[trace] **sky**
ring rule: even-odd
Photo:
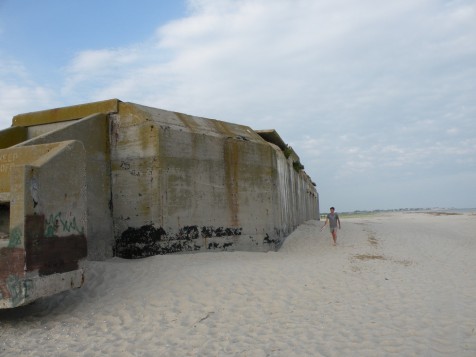
[[[15,114],[114,98],[150,106],[250,126],[253,130],[274,129],[298,154],[306,172],[316,184],[322,213],[334,205],[338,211],[414,208],[476,208],[476,0],[402,0],[396,1],[366,0],[110,0],[0,0],[0,130],[9,127]]]

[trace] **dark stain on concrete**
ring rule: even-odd
[[[24,276],[24,256],[25,250],[22,248],[5,248],[0,248],[0,292],[1,298],[7,299],[11,297],[11,295],[7,285],[8,277],[13,275],[14,276]]]
[[[219,248],[219,244],[215,242],[210,243],[208,244],[208,248],[209,250],[214,249],[215,251],[215,249]]]
[[[231,236],[238,236],[242,234],[242,228],[229,228],[219,227],[215,228],[210,226],[204,226],[201,230],[201,236],[204,238],[220,237]]]
[[[199,237],[199,231],[197,226],[184,226],[184,227],[180,229],[176,239],[193,240],[198,239]]]
[[[198,251],[203,249],[214,250],[226,250],[231,249],[234,243],[226,240],[228,238],[241,235],[242,228],[232,228],[220,227],[216,228],[211,226],[199,227],[195,225],[183,226],[177,233],[169,234],[161,227],[155,227],[152,225],[146,225],[136,228],[130,227],[123,231],[119,238],[116,239],[116,243],[114,251],[114,255],[122,258],[130,259],[134,259],[166,254]],[[224,243],[213,241],[206,242],[207,239],[217,239],[224,240]]]
[[[266,232],[266,235],[264,239],[263,238],[263,243],[265,244],[274,245],[275,247],[275,249],[280,246],[281,242],[279,239],[270,239],[269,235]]]
[[[45,237],[44,233],[45,219],[43,215],[26,216],[25,244],[26,258],[26,270],[31,271],[38,270],[40,276],[77,270],[79,267],[79,261],[86,258],[87,254],[87,243],[85,235],[73,235],[57,237]]]
[[[116,241],[116,244],[114,252],[116,256],[128,259],[133,259],[146,257],[161,254],[166,254],[161,252],[161,247],[159,243],[167,237],[165,230],[161,227],[157,228],[152,225],[145,225],[138,228],[128,227]],[[179,248],[175,246],[169,248],[173,250]]]

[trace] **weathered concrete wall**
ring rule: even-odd
[[[299,158],[292,149],[285,157],[282,150],[289,149],[275,131],[256,132],[249,127],[162,110],[114,100],[19,115],[13,119],[14,125],[27,126],[27,140],[16,146],[33,145],[69,139],[77,139],[84,143],[87,152],[88,222],[87,232],[90,259],[105,259],[115,254],[125,257],[139,257],[158,254],[204,250],[244,250],[265,251],[278,248],[286,236],[300,223],[319,216],[317,192],[306,172],[293,169],[293,163],[299,163]],[[99,111],[104,113],[90,115]]]
[[[319,206],[318,195],[313,183],[303,170],[296,172],[293,166],[293,158],[286,159],[281,150],[276,147],[276,157],[277,173],[275,194],[276,194],[275,216],[278,223],[276,224],[281,230],[281,236],[285,237],[291,233],[297,226],[305,221],[313,219],[319,219]]]
[[[133,258],[157,254],[206,250],[241,250],[264,251],[278,248],[284,239],[297,225],[305,220],[318,217],[316,191],[308,177],[293,170],[292,163],[285,158],[281,150],[263,139],[249,127],[145,107],[129,103],[120,103],[119,112],[111,116],[111,149],[116,255]]]
[[[235,250],[266,251],[279,248],[286,236],[304,221],[319,218],[319,202],[315,185],[303,170],[296,153],[286,145],[274,130],[256,132],[249,127],[112,100],[18,115],[13,118],[13,127],[0,132],[0,164],[0,308],[18,306],[40,297],[82,285],[81,261],[88,254],[89,259],[105,259],[115,255],[126,258],[136,258],[159,254],[200,251]]]
[[[17,145],[18,146],[29,146],[75,139],[82,142],[86,150],[86,168],[88,212],[88,224],[86,229],[88,240],[88,258],[92,260],[102,260],[113,256],[114,236],[113,232],[110,169],[109,128],[109,122],[106,114],[98,113],[73,121],[63,121],[38,125],[32,125],[28,127],[28,136],[32,138]]]
[[[0,150],[0,204],[3,208],[1,211],[3,224],[0,239],[0,308],[19,306],[31,302],[39,297],[81,286],[83,279],[81,261],[86,258],[87,250],[85,231],[87,220],[85,153],[83,144],[77,140],[51,144],[21,147],[16,147]]]
[[[14,116],[12,122],[12,127],[29,127],[41,125],[52,124],[56,125],[62,122],[80,119],[95,113],[112,113],[117,112],[119,101],[117,98],[108,100],[77,105],[45,110],[28,113],[19,114]]]

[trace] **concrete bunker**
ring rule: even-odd
[[[83,282],[82,262],[86,259],[101,260],[115,256],[132,259],[161,254],[231,250],[266,251],[278,249],[285,238],[301,223],[310,219],[319,219],[318,194],[315,185],[303,169],[298,156],[274,130],[256,131],[246,126],[143,106],[114,99],[105,101],[16,115],[11,128],[0,131],[0,308],[20,306],[40,297],[80,286]]]

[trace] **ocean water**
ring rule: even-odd
[[[406,208],[404,209],[396,209],[380,210],[368,211],[362,210],[364,211],[342,212],[337,212],[340,214],[345,216],[354,215],[363,215],[379,213],[390,212],[409,212],[407,213],[416,212],[436,212],[454,214],[476,214],[476,208]],[[325,220],[327,212],[323,213],[321,212],[320,218]]]
[[[457,213],[466,214],[464,213],[476,214],[476,208],[444,208],[440,209],[433,209],[429,211],[452,213]]]

